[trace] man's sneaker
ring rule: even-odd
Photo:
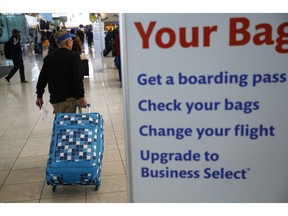
[[[10,85],[11,85],[11,82],[5,77],[4,79],[7,84]]]
[[[28,83],[28,81],[24,80],[26,81],[21,81],[21,83]]]

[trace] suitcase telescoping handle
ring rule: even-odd
[[[88,103],[87,105],[86,112],[89,113],[90,113],[91,106],[92,105]],[[80,107],[80,106],[77,102],[76,107],[76,113],[79,113]]]

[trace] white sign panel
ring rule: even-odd
[[[95,50],[96,53],[102,53],[103,49],[105,49],[105,43],[104,36],[105,38],[104,29],[104,23],[102,22],[97,22],[93,23],[93,38]]]
[[[287,83],[288,57],[288,14],[124,14],[121,20],[122,60],[124,65],[127,142],[127,166],[129,177],[129,197],[131,202],[288,202],[288,114],[288,87]]]

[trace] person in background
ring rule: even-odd
[[[85,97],[85,93],[83,80],[84,76],[83,67],[79,54],[73,51],[72,52],[73,40],[70,33],[65,29],[61,29],[55,33],[55,38],[59,48],[44,58],[44,62],[41,70],[39,76],[38,81],[36,87],[36,92],[37,96],[36,105],[41,109],[43,103],[43,96],[47,83],[50,96],[50,102],[54,109],[54,113],[76,113],[76,105],[79,104],[81,108],[86,108],[87,104]]]
[[[22,50],[20,42],[20,31],[16,29],[13,29],[12,31],[12,35],[9,39],[9,44],[11,56],[13,63],[14,66],[4,80],[10,85],[11,84],[10,80],[19,69],[21,83],[26,83],[29,81],[26,81],[25,76],[25,71],[22,55]]]
[[[38,31],[35,37],[35,54],[42,54],[42,42],[41,37],[42,39],[42,34]]]
[[[121,70],[121,66],[120,49],[120,42],[119,27],[117,28],[113,31],[113,35],[115,44],[115,58],[114,63],[115,61],[115,66],[117,67],[119,75],[119,79],[122,84]]]
[[[48,54],[49,54],[54,51],[58,49],[58,47],[54,36],[56,31],[54,28],[49,38],[49,45],[50,43],[49,48]]]
[[[78,52],[78,53],[80,56],[83,50],[82,47],[83,47],[80,39],[78,35],[75,35],[75,31],[73,28],[70,32],[71,34],[72,39],[73,37],[73,43],[72,50]]]
[[[78,30],[77,30],[76,34],[79,38],[81,42],[81,44],[84,44],[84,40],[85,36],[83,31],[80,29]]]
[[[89,29],[86,35],[88,44],[88,47],[91,48],[92,47],[93,37],[93,32],[92,34],[91,29]]]

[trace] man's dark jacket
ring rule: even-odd
[[[79,55],[77,52],[63,48],[61,48],[49,54],[49,55],[44,58],[44,63],[39,76],[36,88],[37,89],[36,93],[38,98],[42,98],[47,84],[48,82],[48,90],[50,94],[50,103],[55,103],[62,102],[71,97],[77,99],[84,97],[84,90],[83,79],[84,75],[83,66]]]

